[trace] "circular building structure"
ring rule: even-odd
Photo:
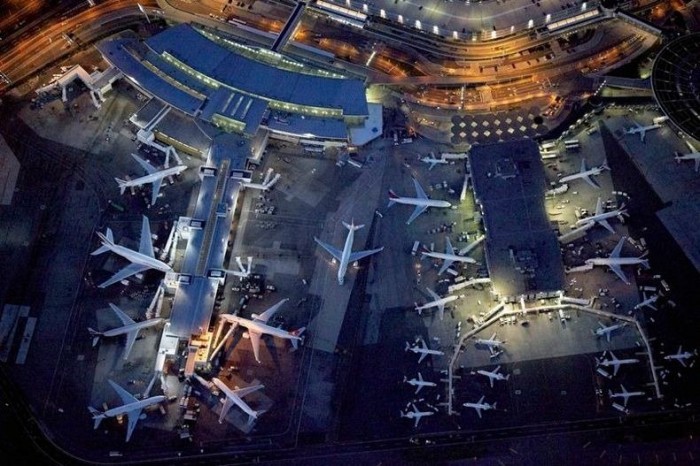
[[[678,128],[695,139],[700,141],[700,33],[694,33],[675,39],[663,48],[656,58],[652,71],[651,80],[653,92],[658,103],[664,112]]]

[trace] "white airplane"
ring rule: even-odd
[[[124,404],[107,410],[102,412],[90,406],[88,408],[94,420],[94,429],[98,428],[102,420],[109,417],[115,417],[125,415],[127,416],[127,425],[126,442],[128,442],[141,415],[141,411],[145,408],[163,402],[167,398],[163,395],[155,396],[139,400],[127,391],[108,378],[108,382],[118,394]]]
[[[273,326],[267,325],[267,321],[275,314],[284,303],[289,299],[285,298],[259,315],[252,314],[252,320],[229,314],[223,314],[219,317],[227,322],[245,327],[253,349],[255,360],[260,364],[259,353],[259,348],[262,334],[266,334],[285,339],[289,339],[296,350],[298,347],[298,342],[302,339],[301,334],[305,331],[305,327],[292,331],[287,331]]]
[[[479,338],[475,339],[475,344],[480,345],[487,346],[490,352],[493,354],[499,350],[501,345],[505,345],[506,341],[500,341],[496,339],[496,332],[488,339],[483,339]]]
[[[601,358],[600,360],[596,360],[598,366],[608,367],[612,366],[613,368],[614,366],[613,375],[616,375],[619,369],[620,365],[626,364],[630,364],[639,362],[639,360],[634,358],[624,359],[619,359],[610,351],[609,353],[612,359],[605,359]]]
[[[678,353],[668,355],[663,358],[666,360],[677,360],[683,367],[687,367],[685,360],[697,355],[697,349],[693,353],[687,352],[689,351],[682,352],[682,346],[679,346]]]
[[[463,256],[467,254],[477,246],[485,239],[485,235],[481,235],[483,236],[480,236],[474,241],[463,248],[459,250],[458,255]]]
[[[608,326],[604,326],[601,322],[598,322],[599,328],[591,331],[591,332],[598,337],[605,335],[608,342],[612,341],[611,340],[611,336],[612,332],[616,330],[625,326],[625,323],[616,324]]]
[[[375,254],[383,250],[383,247],[375,249],[362,251],[352,252],[352,247],[354,239],[354,232],[364,227],[364,225],[355,225],[353,220],[350,224],[342,222],[345,227],[349,230],[346,239],[343,250],[341,251],[315,237],[314,240],[322,247],[333,256],[334,260],[340,261],[337,273],[337,280],[341,286],[344,282],[345,275],[349,263],[353,263],[373,254]]]
[[[585,159],[581,159],[581,167],[579,172],[569,175],[563,177],[559,179],[559,183],[563,184],[576,179],[582,179],[594,188],[598,189],[601,187],[590,177],[601,174],[605,170],[610,170],[606,163],[603,163],[602,165],[588,169],[586,165]]]
[[[420,355],[418,362],[419,363],[429,354],[438,356],[440,355],[444,355],[444,352],[436,350],[429,349],[425,341],[421,338],[419,338],[414,346],[410,346],[407,341],[406,344],[405,351],[410,351]]]
[[[418,387],[417,388],[415,393],[417,394],[423,387],[435,387],[436,383],[424,380],[420,372],[418,372],[418,379],[415,378],[411,379],[407,379],[404,375],[404,382],[410,385]]]
[[[241,408],[245,413],[249,415],[249,422],[251,422],[261,414],[261,412],[253,410],[242,398],[251,393],[264,388],[264,385],[260,384],[243,388],[230,389],[230,388],[218,378],[214,377],[212,381],[224,394],[226,398],[220,401],[223,403],[219,419],[219,423],[222,423],[231,408],[234,404]]]
[[[689,160],[693,160],[695,164],[695,168],[694,169],[697,173],[700,168],[700,153],[689,141],[685,141],[689,148],[690,148],[690,152],[686,154],[683,154],[679,152],[674,152],[674,160],[678,163]]]
[[[443,320],[444,314],[445,305],[449,303],[458,299],[458,296],[454,295],[447,296],[443,298],[439,298],[441,297],[431,289],[426,287],[426,289],[433,299],[434,297],[434,301],[429,302],[420,306],[416,306],[415,309],[420,316],[422,311],[422,310],[437,307],[440,316],[440,320]]]
[[[444,208],[451,207],[451,203],[443,200],[435,200],[428,198],[423,189],[414,177],[413,180],[416,192],[416,197],[399,197],[393,190],[389,190],[389,195],[390,199],[388,205],[389,208],[396,203],[416,206],[413,212],[405,224],[409,224],[429,207],[437,207]]]
[[[654,310],[657,310],[657,308],[654,304],[658,299],[659,295],[655,294],[648,298],[647,298],[633,307],[636,311],[646,306]]]
[[[426,416],[430,416],[435,413],[432,411],[419,411],[417,407],[413,403],[411,404],[413,411],[408,411],[404,413],[402,410],[400,413],[400,417],[404,418],[415,419],[414,427],[417,427],[419,422],[422,417]]]
[[[501,366],[499,365],[492,371],[487,371],[482,369],[476,371],[476,373],[484,376],[489,377],[490,385],[493,389],[494,384],[494,380],[503,380],[507,381],[511,374],[505,375],[499,372]]]
[[[463,404],[464,407],[475,409],[480,419],[482,416],[481,411],[495,410],[497,402],[495,402],[492,404],[486,403],[484,402],[485,396],[482,396],[478,402],[474,403],[468,402]]]
[[[632,392],[628,392],[621,383],[621,392],[615,393],[609,390],[609,398],[623,398],[623,404],[626,408],[628,401],[628,399],[633,396],[641,396],[645,393],[641,391]]]
[[[110,307],[121,321],[123,325],[119,327],[102,332],[97,331],[91,328],[87,328],[93,339],[93,347],[97,345],[101,337],[112,337],[126,334],[126,342],[123,357],[126,361],[141,329],[151,327],[156,325],[165,320],[161,318],[154,318],[139,322],[132,320],[127,314],[114,304],[109,303]]]
[[[173,167],[157,170],[145,160],[132,153],[131,155],[141,166],[147,173],[147,175],[131,180],[124,180],[119,178],[115,178],[120,189],[121,194],[124,194],[126,188],[140,186],[148,183],[152,183],[152,194],[151,205],[155,205],[159,192],[163,178],[178,174],[187,169],[186,165],[177,165]]]
[[[599,196],[594,215],[584,218],[578,220],[575,225],[577,227],[587,227],[592,226],[593,223],[597,223],[604,227],[614,235],[615,231],[607,220],[616,216],[621,221],[623,221],[623,216],[629,216],[624,206],[624,205],[617,209],[607,212],[603,211],[601,198]]]
[[[441,275],[446,270],[455,262],[461,262],[474,264],[477,262],[473,258],[456,254],[449,238],[446,235],[445,240],[446,240],[445,253],[441,253],[427,250],[421,253],[423,257],[429,257],[444,260],[443,264],[439,270],[437,275]]]
[[[165,272],[171,272],[173,269],[167,264],[155,258],[151,237],[149,222],[147,217],[143,216],[139,250],[137,251],[115,244],[111,229],[107,228],[106,235],[99,232],[97,234],[102,243],[101,247],[90,254],[93,255],[98,255],[108,251],[111,251],[131,261],[131,264],[122,269],[116,273],[109,279],[99,285],[99,288],[104,288],[112,284],[120,281],[135,274],[142,272],[148,269],[156,269]]]
[[[241,186],[245,188],[257,189],[265,191],[269,190],[272,186],[278,182],[281,176],[278,172],[272,179],[273,168],[269,168],[267,171],[262,183],[245,182],[241,182]]]
[[[430,164],[429,166],[429,170],[431,170],[438,164],[448,164],[449,162],[450,161],[442,157],[438,158],[435,157],[433,152],[431,152],[430,155],[419,159],[421,160],[419,161]]]
[[[602,266],[607,266],[625,283],[629,285],[630,282],[620,266],[627,265],[635,265],[640,264],[646,268],[649,268],[648,260],[643,258],[643,256],[635,257],[620,257],[620,252],[627,237],[622,237],[608,258],[592,258],[585,261],[586,264],[593,266],[597,265]]]
[[[646,132],[652,130],[656,129],[661,128],[661,125],[656,123],[647,126],[643,126],[637,122],[633,120],[634,126],[624,129],[625,134],[629,135],[636,134],[640,134],[640,138],[641,142],[645,142],[645,138]]]

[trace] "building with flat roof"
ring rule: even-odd
[[[291,60],[277,53],[240,44],[206,30],[201,30],[187,24],[180,24],[143,41],[133,38],[121,38],[104,41],[97,46],[104,58],[144,92],[187,114],[212,124],[226,131],[253,137],[261,128],[290,137],[320,140],[341,144],[349,142],[349,128],[363,126],[369,115],[364,82]]]
[[[548,219],[544,204],[544,193],[547,188],[544,170],[536,143],[532,139],[473,147],[469,156],[476,200],[482,212],[486,235],[485,252],[487,267],[495,292],[506,299],[524,296],[534,299],[536,294],[542,292],[554,292],[562,289],[564,280],[564,269],[556,235]]]

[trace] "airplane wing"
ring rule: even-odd
[[[158,178],[152,182],[152,194],[151,205],[155,205],[163,179],[162,178]]]
[[[698,171],[700,167],[700,158],[696,158],[695,161],[695,172],[699,172]]]
[[[595,211],[595,215],[599,215],[603,213],[601,196],[600,198],[599,196],[598,198]]]
[[[606,333],[606,338],[608,343],[610,343],[611,339],[611,333],[613,332],[609,331],[607,332]]]
[[[581,177],[583,178],[582,179],[591,186],[596,189],[600,189],[600,187],[597,182],[593,180],[590,176],[586,175]]]
[[[426,290],[434,300],[439,300],[440,298],[440,296],[431,289],[426,287]]]
[[[124,359],[128,359],[128,357],[133,346],[137,338],[138,334],[138,330],[132,330],[126,334],[126,343],[124,351]]]
[[[641,142],[645,142],[645,138],[646,130],[644,128],[640,127],[640,138]]]
[[[587,169],[585,159],[582,158],[581,163],[580,172],[584,172],[588,170]]]
[[[630,284],[629,280],[625,274],[622,270],[620,265],[616,264],[608,264],[609,268],[624,282],[629,285]],[[609,333],[608,332],[608,337],[609,337]],[[608,339],[609,342],[609,338]]]
[[[619,364],[615,364],[617,365],[614,365],[613,376],[617,375],[620,365]]]
[[[415,178],[413,178],[414,185],[416,192],[416,196],[421,199],[428,199],[427,195],[426,194],[423,189]]]
[[[420,420],[420,416],[417,416],[415,417],[414,428],[417,427],[418,424]]]
[[[603,219],[598,221],[598,223],[604,227],[609,231],[614,234],[616,232],[606,219]]]
[[[418,385],[416,390],[415,393],[416,394],[420,393],[419,392],[423,387],[423,385]]]
[[[481,409],[482,408],[478,407],[473,408],[475,409],[480,419],[482,417],[481,410]]]
[[[144,271],[150,267],[144,265],[132,263],[113,275],[111,278],[99,285],[99,288],[104,288],[131,276]]]
[[[455,254],[454,249],[448,236],[445,237],[446,241],[446,253],[452,255],[454,255]]]
[[[238,389],[233,392],[234,393],[241,398],[247,395],[263,388],[264,388],[264,385],[260,384],[256,385],[243,388]]]
[[[698,152],[695,148],[688,140],[684,140],[684,141],[689,148],[692,154],[693,153]]]
[[[422,361],[427,355],[427,353],[421,353],[421,354],[419,358],[418,363],[422,362]]]
[[[454,262],[454,260],[448,259],[443,259],[443,263],[441,267],[438,272],[438,275],[440,275],[446,271]]]
[[[261,322],[265,323],[278,311],[281,306],[289,300],[287,297],[279,302],[268,309],[260,315],[254,316],[253,320],[256,322]]]
[[[222,400],[222,406],[220,415],[219,420],[220,423],[224,420],[231,408],[234,404],[233,400],[227,396],[226,398]]]
[[[261,334],[253,331],[248,330],[249,338],[250,339],[256,361],[259,361],[259,350],[261,338]]]
[[[681,364],[683,367],[687,367],[687,366],[683,358],[677,358],[677,359]]]
[[[616,258],[620,256],[620,253],[626,238],[624,237],[623,236],[613,250],[610,256],[612,258]]]
[[[370,250],[360,251],[354,252],[350,254],[349,258],[349,262],[354,262],[359,260],[363,258],[379,252],[383,250],[384,246],[379,248]]]
[[[135,428],[141,414],[142,408],[137,408],[132,410],[125,412],[128,420],[127,428],[126,441],[128,442]]]
[[[424,205],[417,205],[409,218],[406,223],[409,224],[416,218],[426,210],[428,206]]]
[[[133,395],[114,382],[110,379],[108,379],[108,382],[117,393],[124,404],[128,404],[133,403],[138,401]]]
[[[492,389],[494,386],[494,379],[493,377],[489,377],[490,385]]]
[[[124,326],[135,323],[127,314],[118,307],[115,305],[111,303],[108,304],[120,320]]]
[[[150,227],[148,218],[144,214],[142,221],[142,228],[141,235],[140,239],[139,252],[152,258],[155,258],[152,242],[151,235]]]
[[[323,242],[317,238],[315,237],[314,236],[314,240],[322,247],[333,256],[336,260],[341,261],[342,251],[339,250],[328,244]]]
[[[147,161],[132,153],[131,155],[148,174],[151,174],[156,172],[157,170],[150,164]]]

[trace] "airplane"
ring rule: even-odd
[[[322,247],[333,256],[334,260],[341,261],[337,273],[338,284],[343,285],[346,271],[347,271],[348,264],[359,260],[382,251],[385,247],[369,250],[352,252],[352,247],[354,239],[354,232],[364,227],[364,225],[354,225],[354,220],[349,224],[342,222],[345,227],[349,230],[346,239],[343,250],[341,251],[315,237],[314,240]]]
[[[627,237],[622,237],[608,258],[595,258],[587,259],[585,263],[592,266],[599,265],[604,265],[609,267],[622,281],[628,285],[631,283],[621,268],[622,265],[635,265],[640,264],[646,268],[649,268],[648,260],[643,258],[643,256],[635,257],[620,257],[621,248]]]
[[[463,404],[464,407],[475,409],[480,419],[482,416],[481,411],[484,410],[484,411],[491,410],[495,410],[497,402],[495,402],[492,404],[486,403],[484,402],[485,396],[482,396],[478,402],[474,403],[468,402]]]
[[[251,422],[261,414],[261,412],[253,410],[248,404],[243,401],[243,397],[251,393],[264,388],[264,385],[260,384],[243,388],[232,389],[230,388],[218,378],[214,377],[212,381],[216,387],[222,391],[226,397],[224,400],[221,400],[223,404],[219,419],[219,423],[222,423],[231,408],[234,404],[240,407],[245,413],[249,415],[249,422]]]
[[[594,188],[598,189],[601,187],[590,177],[592,176],[601,174],[603,170],[609,170],[607,163],[603,163],[602,165],[588,169],[586,165],[585,159],[581,159],[581,167],[579,172],[569,175],[563,177],[559,179],[559,183],[561,184],[578,179],[582,179]]]
[[[108,382],[118,394],[123,403],[121,406],[115,407],[104,411],[100,411],[90,406],[88,408],[94,420],[94,429],[98,428],[102,420],[109,417],[114,417],[126,415],[128,420],[126,438],[126,442],[128,442],[141,415],[141,411],[145,408],[165,401],[167,396],[161,395],[155,396],[145,399],[139,400],[127,391],[108,378]]]
[[[290,340],[294,348],[298,349],[298,342],[302,339],[301,334],[305,331],[305,327],[292,331],[288,331],[268,325],[267,322],[289,298],[285,298],[265,311],[261,315],[252,314],[252,320],[229,314],[221,314],[220,318],[227,322],[245,327],[253,349],[255,360],[260,364],[259,353],[260,339],[263,334],[272,335],[281,338]]]
[[[499,365],[492,371],[487,371],[482,369],[475,372],[478,374],[483,375],[489,377],[490,385],[493,389],[494,384],[494,380],[508,380],[511,374],[505,375],[499,372],[501,366]]]
[[[473,258],[456,254],[449,238],[446,235],[445,240],[446,240],[445,253],[434,252],[429,250],[422,252],[422,258],[429,257],[444,260],[443,264],[439,270],[437,275],[441,275],[446,270],[455,262],[461,262],[474,264],[477,262]]]
[[[697,349],[693,353],[687,352],[689,351],[682,352],[682,346],[679,346],[678,352],[674,354],[668,355],[663,358],[666,360],[677,360],[683,367],[687,367],[685,360],[697,355]]]
[[[165,272],[171,272],[174,270],[169,265],[155,258],[151,239],[151,235],[148,217],[143,216],[139,250],[137,251],[115,244],[111,229],[107,227],[106,234],[96,232],[102,243],[101,247],[90,254],[93,255],[98,255],[108,251],[111,251],[133,262],[116,273],[109,279],[97,286],[100,288],[104,288],[133,275],[144,271],[148,269],[156,269]]]
[[[417,197],[399,197],[393,190],[389,190],[389,195],[390,199],[388,205],[389,208],[396,203],[410,205],[414,205],[415,209],[405,224],[409,224],[429,207],[437,207],[444,208],[451,207],[451,203],[447,201],[429,199],[423,189],[415,178],[413,178],[414,185]]]
[[[422,311],[433,307],[437,307],[440,316],[440,320],[443,320],[444,314],[445,305],[450,302],[457,300],[459,296],[453,295],[447,296],[443,298],[439,298],[441,297],[431,289],[426,287],[426,289],[430,295],[434,298],[434,301],[429,302],[420,306],[416,306],[415,309],[420,316]]]
[[[485,239],[485,235],[481,235],[474,241],[463,248],[459,250],[458,255],[463,256],[467,254],[477,246]]]
[[[500,346],[506,343],[506,341],[500,341],[496,339],[496,332],[488,339],[482,339],[478,338],[474,341],[476,345],[480,345],[487,346],[492,355],[500,349]]]
[[[449,160],[446,159],[441,157],[439,158],[435,158],[434,153],[431,152],[430,155],[419,159],[422,162],[430,164],[429,168],[427,169],[431,170],[438,164],[448,164]]]
[[[615,397],[623,398],[624,407],[627,407],[628,399],[633,396],[641,396],[645,393],[641,391],[632,392],[628,392],[622,384],[620,386],[622,391],[617,393],[613,393],[612,390],[609,390],[609,397],[612,398],[617,398]]]
[[[690,152],[686,154],[683,154],[679,152],[674,152],[674,158],[677,163],[688,160],[693,160],[695,164],[695,173],[700,169],[700,153],[689,141],[685,141],[690,148]]]
[[[444,355],[444,352],[436,350],[429,349],[426,343],[423,338],[419,338],[414,346],[410,346],[407,341],[406,344],[405,351],[409,351],[413,352],[417,354],[419,353],[421,354],[419,358],[418,363],[419,363],[429,354],[438,356],[440,355]]]
[[[599,196],[594,215],[584,218],[578,220],[575,225],[577,227],[587,227],[594,223],[597,223],[604,227],[613,234],[616,232],[608,222],[608,218],[616,217],[621,221],[623,221],[623,216],[629,216],[624,206],[624,205],[617,209],[607,212],[603,212],[601,199]]]
[[[159,193],[163,178],[178,174],[187,169],[186,165],[177,165],[173,167],[158,170],[145,160],[133,153],[131,155],[141,166],[148,174],[132,180],[125,180],[118,178],[115,179],[120,189],[121,194],[124,194],[126,188],[140,186],[148,183],[152,183],[152,192],[151,205],[155,204]]]
[[[633,120],[634,126],[624,129],[625,134],[629,135],[636,134],[640,134],[640,138],[641,142],[645,142],[645,138],[646,132],[655,129],[661,128],[660,124],[655,123],[651,125],[645,126],[640,125],[639,123]]]
[[[435,387],[436,383],[428,381],[424,381],[420,372],[418,372],[418,379],[414,378],[409,380],[404,375],[404,382],[410,385],[418,387],[417,388],[415,393],[417,394],[424,386],[431,387]]]
[[[267,171],[262,183],[244,182],[240,183],[242,187],[246,188],[257,189],[265,191],[269,190],[282,176],[278,173],[272,179],[273,168],[269,168]]]
[[[139,322],[132,320],[127,314],[114,304],[109,303],[110,307],[121,321],[123,325],[119,327],[102,332],[97,331],[91,328],[87,328],[93,339],[93,347],[97,345],[101,337],[112,337],[126,334],[126,343],[123,358],[127,359],[140,330],[146,328],[156,325],[165,320],[161,318],[154,318]]]
[[[657,307],[653,304],[658,300],[659,295],[655,294],[648,298],[647,298],[633,307],[636,310],[643,308],[645,306],[657,311]]]
[[[610,342],[612,332],[616,330],[625,326],[625,323],[616,324],[608,326],[604,326],[602,323],[598,322],[599,328],[591,331],[591,332],[598,337],[605,335],[608,342]]]
[[[414,411],[408,411],[404,413],[402,410],[400,413],[400,417],[404,418],[415,419],[414,427],[417,427],[419,422],[422,417],[427,416],[433,415],[435,413],[432,411],[419,411],[415,405],[416,404],[410,403]]]
[[[605,367],[613,366],[614,368],[613,375],[616,375],[619,369],[620,365],[626,364],[630,364],[639,362],[639,360],[634,358],[628,359],[619,359],[610,351],[609,353],[612,359],[607,360],[602,358],[599,360],[596,359],[597,365]]]

